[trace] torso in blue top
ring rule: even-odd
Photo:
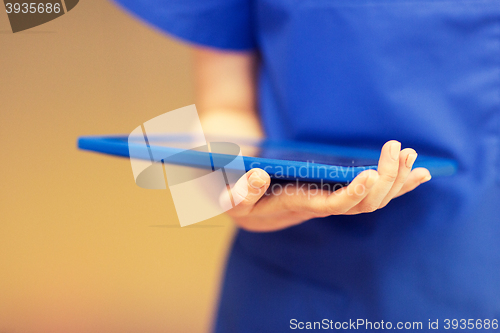
[[[120,0],[123,5],[155,25],[191,42],[227,49],[258,48],[262,61],[259,79],[260,112],[267,135],[272,138],[361,146],[380,147],[388,140],[396,139],[422,153],[455,159],[460,166],[456,176],[435,179],[373,213],[354,216],[338,216],[309,221],[298,226],[274,233],[254,233],[239,231],[228,264],[216,328],[217,332],[280,332],[290,330],[290,320],[307,321],[363,319],[374,322],[422,322],[425,332],[429,321],[439,320],[439,329],[444,330],[446,319],[500,319],[500,0],[447,1],[443,0],[230,0],[141,1]]]

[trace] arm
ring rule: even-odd
[[[204,130],[209,134],[226,135],[233,136],[259,138],[263,137],[256,106],[256,80],[257,56],[250,52],[225,52],[202,48],[195,48],[194,53],[195,64],[196,102]]]
[[[378,170],[368,170],[361,173],[347,186],[333,192],[313,190],[297,191],[297,184],[292,183],[278,195],[269,195],[270,177],[263,169],[251,169],[234,185],[233,196],[238,194],[243,201],[235,207],[227,212],[240,227],[254,231],[271,231],[286,228],[303,222],[312,218],[333,215],[348,215],[372,212],[385,206],[394,198],[412,190],[431,178],[428,170],[421,168],[411,170],[417,155],[413,149],[401,149],[401,144],[396,141],[389,141],[382,148]],[[257,56],[253,53],[239,53],[218,51],[210,49],[195,48],[195,74],[197,93],[197,103],[203,128],[208,133],[232,136],[243,136],[259,138],[263,136],[256,105],[256,80]]]

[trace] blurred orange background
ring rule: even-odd
[[[70,12],[55,20],[29,30],[12,34],[4,7],[0,11],[0,149],[1,153],[0,230],[0,332],[209,332],[212,324],[225,257],[234,229],[229,220],[222,216],[188,227],[180,228],[169,192],[164,190],[145,190],[135,186],[129,160],[79,151],[75,146],[79,135],[127,134],[141,123],[165,112],[194,103],[190,53],[187,47],[133,19],[112,3],[94,0],[82,1]]]

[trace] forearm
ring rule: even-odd
[[[222,108],[214,108],[212,109],[201,109],[200,116],[202,126],[206,134],[220,136],[248,138],[254,138],[259,139],[264,137],[260,123],[255,111],[251,110],[224,109]]]
[[[262,138],[263,134],[261,127],[256,105],[255,81],[257,62],[255,54],[248,52],[229,52],[200,48],[194,49],[196,92],[196,102],[203,128],[206,133],[220,136]]]

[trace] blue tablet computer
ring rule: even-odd
[[[246,171],[255,168],[264,169],[274,180],[334,183],[344,183],[352,181],[358,174],[367,169],[377,169],[380,150],[355,148],[342,146],[290,141],[279,141],[267,140],[255,141],[240,139],[231,140],[231,143],[211,140],[207,149],[186,149],[185,143],[190,142],[190,137],[186,135],[166,135],[149,138],[148,147],[142,155],[139,148],[140,142],[128,136],[83,136],[78,139],[78,148],[90,151],[123,157],[130,157],[130,151],[139,151],[139,154],[131,157],[152,161],[152,156],[170,156],[167,160],[161,162],[202,168],[205,164],[200,162],[209,156],[212,161],[212,169],[216,165],[222,166],[227,163],[236,155],[242,155]],[[457,169],[457,163],[449,159],[437,157],[419,155],[413,167],[424,167],[428,169],[433,177],[453,175]]]

